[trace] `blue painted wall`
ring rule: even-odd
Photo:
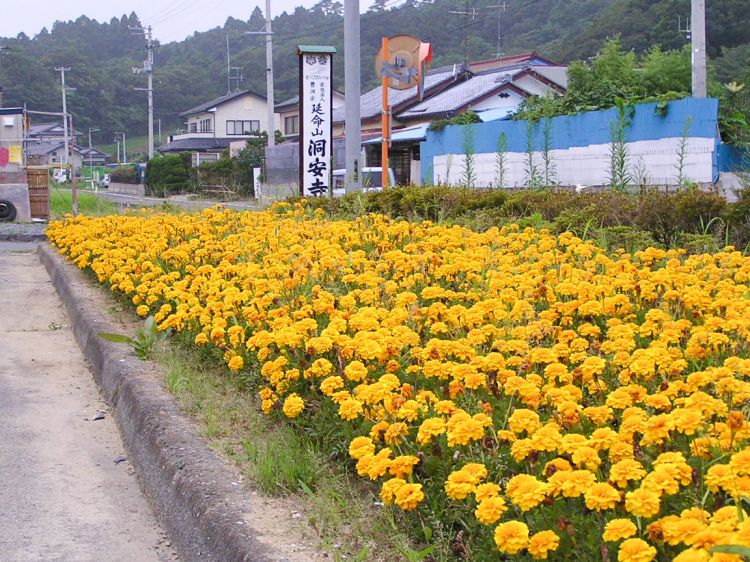
[[[689,120],[689,137],[716,138],[714,170],[718,178],[719,164],[718,100],[714,98],[703,99],[686,98],[681,100],[670,102],[665,116],[656,115],[656,103],[639,104],[635,106],[635,111],[626,130],[626,140],[630,142],[681,137]],[[551,118],[551,149],[555,150],[611,143],[611,126],[618,120],[618,109],[605,110]],[[496,153],[498,138],[503,132],[506,136],[508,152],[526,152],[528,139],[527,129],[531,125],[525,121],[502,120],[471,125],[475,153]],[[426,139],[421,144],[422,178],[425,184],[432,184],[433,157],[445,154],[463,154],[464,126],[450,126],[439,132],[428,131]],[[539,151],[544,144],[544,122],[540,121],[533,128],[534,148]]]

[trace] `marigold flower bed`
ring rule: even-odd
[[[381,501],[412,512],[419,527],[450,536],[457,558],[497,560],[501,553],[519,559],[651,561],[742,560],[737,554],[710,553],[716,545],[750,546],[750,524],[743,498],[750,496],[750,258],[730,249],[715,255],[686,256],[684,252],[651,249],[631,255],[610,255],[572,235],[511,228],[483,232],[369,216],[350,221],[329,221],[304,208],[280,204],[263,213],[238,213],[216,209],[193,215],[150,215],[71,219],[49,225],[48,237],[62,254],[132,300],[140,316],[154,315],[161,328],[188,334],[196,345],[220,350],[230,372],[259,376],[263,411],[341,440],[360,476],[378,483]]]

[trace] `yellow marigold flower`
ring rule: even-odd
[[[407,483],[397,488],[395,495],[395,502],[402,510],[412,510],[416,508],[419,503],[423,500],[425,496],[422,490],[422,485],[420,484]]]
[[[602,536],[603,540],[609,542],[614,542],[634,536],[637,531],[636,525],[629,519],[612,519],[605,526],[603,535]]]
[[[529,529],[525,523],[518,521],[510,521],[497,526],[494,533],[494,540],[499,552],[507,554],[516,554],[526,548],[529,542]]]
[[[194,339],[194,343],[199,346],[207,344],[209,340],[206,334],[201,332],[196,335]]]
[[[389,468],[389,471],[391,475],[398,478],[402,478],[408,475],[412,474],[414,465],[415,467],[420,461],[418,457],[411,455],[402,455],[394,458]]]
[[[562,495],[569,498],[578,497],[584,494],[592,486],[596,483],[596,476],[591,472],[587,470],[572,470],[574,471],[554,473],[553,477],[559,475],[563,478],[561,488]]]
[[[141,305],[136,308],[136,314],[141,317],[145,317],[144,318],[148,316],[150,310],[148,306],[144,305]]]
[[[358,460],[368,454],[374,454],[375,450],[375,445],[369,437],[363,436],[359,436],[352,440],[349,447],[349,454],[352,459]]]
[[[612,465],[610,469],[609,480],[621,488],[627,487],[629,481],[637,481],[642,479],[647,474],[641,463],[633,459],[624,459]]]
[[[213,342],[217,343],[224,340],[225,333],[224,328],[220,327],[214,327],[210,333],[210,338]]]
[[[408,427],[405,423],[401,422],[394,422],[389,426],[384,435],[384,440],[386,444],[392,445],[396,445],[402,441],[404,437],[408,434]]]
[[[693,548],[688,549],[683,551],[674,558],[673,562],[708,562],[711,556],[707,551]]]
[[[572,462],[579,468],[586,468],[592,470],[597,470],[602,461],[596,449],[588,446],[580,446],[572,453]]]
[[[527,549],[534,559],[539,560],[546,560],[550,551],[551,552],[557,550],[560,541],[558,535],[554,532],[550,530],[544,530],[546,531],[541,531],[531,536]]]
[[[349,398],[340,403],[338,416],[345,421],[351,421],[357,418],[363,411],[363,407],[361,402],[353,398]]]
[[[364,364],[360,361],[356,360],[351,362],[345,367],[344,372],[347,379],[354,382],[358,382],[363,380],[366,378],[368,371]]]
[[[238,355],[235,355],[229,360],[228,365],[229,369],[233,372],[237,372],[242,369],[244,365],[244,361],[242,357]]]
[[[321,391],[327,396],[330,396],[337,390],[344,387],[344,383],[343,379],[339,376],[334,375],[327,377],[321,382],[320,387]]]
[[[418,430],[416,440],[419,445],[424,446],[430,444],[435,437],[446,432],[446,424],[442,418],[428,418],[423,421]]]
[[[481,502],[488,498],[498,496],[501,490],[500,486],[494,483],[484,483],[477,486],[474,492],[477,503]]]
[[[657,553],[656,549],[641,539],[635,538],[630,538],[621,543],[618,553],[618,562],[649,562],[655,558]]]
[[[367,455],[358,461],[361,462],[368,458],[363,464],[366,468],[366,475],[372,480],[382,477],[389,469],[392,461],[391,458],[392,452],[390,448],[384,448],[371,458],[369,459]]]
[[[585,504],[588,509],[597,511],[601,511],[614,508],[620,500],[620,493],[613,487],[606,483],[597,483],[587,490],[584,495]]]
[[[401,478],[391,478],[383,483],[381,489],[380,496],[384,504],[389,505],[393,504],[396,496],[396,493],[400,487],[406,484],[406,481]]]
[[[525,432],[530,435],[542,426],[539,416],[536,412],[526,409],[516,409],[508,419],[508,428],[517,435]]]
[[[465,413],[459,413],[453,415],[448,424],[448,445],[452,447],[459,445],[467,445],[472,441],[481,440],[484,436],[484,425],[483,421],[470,416]]]
[[[492,525],[498,521],[507,509],[505,502],[500,496],[493,496],[482,500],[478,504],[474,512],[476,517],[479,522],[485,525]]]
[[[660,504],[659,495],[652,491],[643,488],[639,488],[626,494],[625,508],[630,513],[638,517],[649,518],[657,514],[660,508]]]
[[[523,511],[528,511],[537,506],[543,501],[547,494],[548,488],[545,483],[538,480],[533,476],[528,474],[519,474],[510,479],[506,487],[506,494],[514,504],[518,506]]]
[[[285,415],[289,418],[293,419],[300,415],[304,409],[305,406],[304,401],[298,394],[292,393],[286,397],[283,407],[283,411]]]

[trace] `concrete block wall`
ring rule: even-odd
[[[467,142],[472,144],[478,187],[498,186],[497,151],[499,136],[505,135],[507,146],[504,156],[506,164],[504,187],[524,187],[528,184],[529,145],[533,146],[532,161],[539,172],[544,172],[543,146],[547,146],[555,183],[565,186],[586,185],[601,186],[610,184],[613,129],[618,124],[618,109],[612,109],[569,116],[555,117],[546,122],[529,123],[525,121],[496,121],[466,126],[450,126],[439,132],[429,132],[421,147],[423,182],[428,183],[459,184],[464,176],[465,155]],[[698,183],[712,183],[718,181],[719,167],[718,100],[685,98],[668,104],[666,115],[658,115],[656,103],[636,105],[632,114],[626,112],[624,135],[628,156],[628,172],[633,176],[644,175],[648,184],[669,186],[678,184],[680,154],[683,158],[682,174],[685,178]]]

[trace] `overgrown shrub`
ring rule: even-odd
[[[183,191],[190,178],[189,170],[184,163],[186,159],[179,155],[164,155],[150,160],[147,166],[145,179],[147,191],[150,194],[165,196],[169,194],[179,193]]]
[[[130,184],[138,184],[140,179],[137,171],[134,166],[128,165],[122,165],[114,169],[110,174],[110,182]]]

